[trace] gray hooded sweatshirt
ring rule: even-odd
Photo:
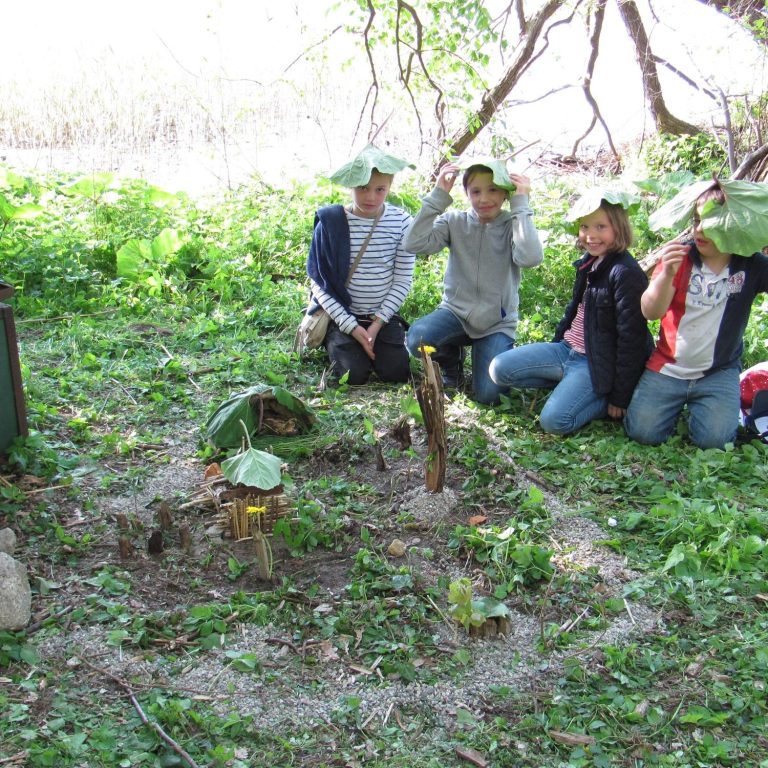
[[[449,250],[441,306],[447,308],[461,321],[467,335],[474,339],[501,332],[515,339],[518,316],[518,292],[522,268],[537,266],[543,260],[543,252],[526,194],[514,195],[510,198],[510,211],[502,210],[494,220],[486,224],[481,224],[474,210],[445,212],[453,198],[441,188],[437,187],[424,197],[422,207],[406,233],[404,247],[406,251],[422,254],[435,254],[447,246]]]

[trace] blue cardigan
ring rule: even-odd
[[[349,273],[351,252],[349,227],[346,213],[342,205],[330,205],[319,209],[315,215],[313,236],[307,260],[307,272],[309,277],[349,311],[351,299],[345,284]],[[321,307],[314,296],[307,312],[312,315]]]

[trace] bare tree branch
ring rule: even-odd
[[[523,0],[515,0],[514,4],[518,22],[519,34],[520,38],[524,37],[527,30],[527,26],[523,4]]]
[[[634,0],[616,0],[624,24],[635,46],[636,58],[641,71],[644,94],[658,131],[676,135],[690,134],[695,135],[701,131],[698,127],[672,115],[665,103],[661,86],[650,45],[639,11]]]
[[[494,29],[500,28],[498,31],[500,61],[504,61],[503,43],[505,36],[506,28],[508,23],[514,6],[519,6],[521,0],[512,0],[500,14],[491,22]]]
[[[557,27],[570,24],[575,16],[576,11],[581,4],[583,0],[578,0],[571,6],[571,12],[568,17],[558,20],[547,27],[542,36],[544,43],[535,55],[531,56],[521,71],[520,75],[524,74],[547,50],[550,44],[549,36],[553,29]]]
[[[753,169],[758,169],[758,166],[768,158],[768,143],[766,143],[746,155],[739,166],[733,171],[731,179],[743,179],[750,175]],[[756,178],[760,175],[756,173],[752,178]]]
[[[445,112],[444,95],[442,90],[439,86],[433,79],[423,58],[423,29],[421,21],[415,9],[403,0],[398,0],[397,5],[399,18],[400,9],[403,8],[411,15],[416,28],[416,41],[415,54],[420,65],[423,74],[429,84],[436,94],[434,109],[434,113],[439,127],[438,134],[438,140],[441,141],[445,134],[444,114]]]
[[[534,52],[535,46],[545,23],[563,4],[565,0],[548,0],[526,24],[526,33],[511,64],[503,74],[498,84],[483,96],[480,106],[468,124],[456,132],[447,143],[446,150],[439,159],[432,175],[435,179],[440,169],[448,160],[450,155],[460,155],[487,125],[504,100],[519,80]]]
[[[342,29],[342,25],[339,25],[318,41],[309,46],[295,58],[284,68],[283,72],[286,73],[299,61],[304,58],[313,49],[324,44],[334,35]]]
[[[714,100],[718,100],[718,96],[711,90],[700,85],[680,70],[664,59],[652,53],[652,59],[654,63],[659,64],[680,78],[688,85],[696,90],[700,91],[709,97]]]
[[[732,174],[737,166],[735,154],[735,143],[733,131],[729,104],[725,94],[721,88],[717,87],[720,102],[724,117],[727,143],[726,149],[729,169]]]
[[[401,38],[400,31],[402,5],[398,4],[396,14],[396,22],[395,37],[398,68],[400,74],[400,78],[411,102],[417,120],[420,142],[424,144],[424,136],[421,115],[414,95],[410,86],[410,78],[412,70],[412,64],[415,52],[411,51],[408,56],[407,61],[407,65],[403,68],[400,52],[400,48],[404,43]],[[420,39],[417,35],[417,42],[420,48]]]
[[[363,35],[366,53],[369,63],[372,81],[367,92],[365,100],[363,104],[353,138],[354,143],[362,125],[363,116],[370,98],[371,100],[371,123],[374,123],[374,115],[377,102],[379,89],[377,75],[370,45],[369,35],[376,12],[371,0],[367,0],[367,4],[369,13],[368,21],[363,31]]]
[[[582,84],[584,95],[592,110],[593,118],[586,132],[576,140],[570,156],[575,157],[580,143],[591,132],[598,120],[605,131],[610,148],[619,166],[621,161],[618,153],[614,145],[610,131],[602,116],[598,105],[591,91],[591,84],[595,65],[599,52],[600,37],[603,25],[607,0],[598,0],[594,13],[594,25],[590,39],[590,54]]]

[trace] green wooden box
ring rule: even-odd
[[[11,307],[5,304],[0,304],[0,453],[5,453],[14,439],[18,436],[27,434],[27,424],[15,326]],[[6,298],[9,294],[7,285],[0,282],[0,298]]]

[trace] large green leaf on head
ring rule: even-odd
[[[713,181],[709,179],[695,182],[683,188],[670,200],[654,212],[649,218],[649,227],[653,232],[662,229],[669,229],[680,230],[689,225],[694,211],[696,199],[707,189],[712,185]]]
[[[508,191],[513,192],[516,190],[516,186],[511,180],[504,160],[488,156],[462,157],[454,163],[460,170],[466,170],[475,166],[482,166],[489,169],[492,174],[494,184],[499,187]]]
[[[708,201],[700,211],[702,229],[705,236],[713,241],[721,252],[750,256],[768,246],[768,184],[735,180],[727,181],[719,180],[719,184],[725,196],[725,202],[722,206],[713,200]],[[649,217],[649,226],[654,232],[663,229],[679,230],[690,224],[698,197],[713,185],[713,180],[704,180],[691,185],[682,190],[671,200]]]
[[[315,416],[311,409],[301,400],[283,388],[259,384],[232,396],[218,407],[206,424],[206,437],[219,449],[234,448],[240,445],[244,437],[243,423],[250,437],[266,432],[283,435],[294,434],[303,434],[309,431],[315,420]]]
[[[329,177],[331,182],[350,188],[367,185],[370,180],[374,168],[384,174],[394,174],[408,167],[413,168],[417,167],[408,161],[389,154],[381,150],[372,144],[368,144],[355,158],[342,166]]]
[[[565,217],[567,231],[578,236],[579,228],[579,220],[597,211],[603,200],[610,204],[619,205],[630,214],[636,212],[641,203],[641,197],[635,193],[617,188],[605,188],[597,187],[586,191],[580,195],[570,208]]]

